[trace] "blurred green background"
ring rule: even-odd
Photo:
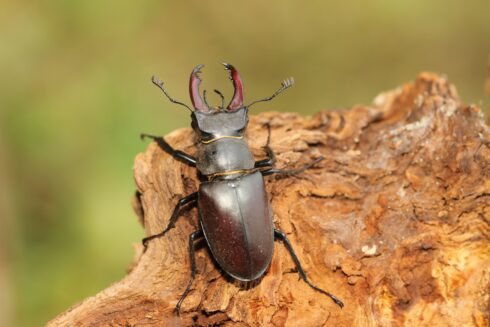
[[[266,110],[296,111],[306,115],[323,109],[348,107],[358,103],[369,104],[376,94],[412,80],[421,69],[444,73],[455,83],[464,102],[476,104],[484,108],[489,106],[483,87],[490,50],[490,1],[245,1],[96,1],[52,0],[48,1],[3,1],[0,16],[0,288],[0,326],[38,326],[87,296],[92,295],[123,276],[133,254],[132,245],[144,236],[130,205],[130,199],[135,189],[132,174],[133,157],[148,146],[139,140],[139,132],[162,134],[189,125],[189,113],[181,107],[170,104],[150,82],[150,76],[155,73],[164,81],[170,94],[188,104],[187,82],[191,69],[199,63],[207,64],[203,71],[203,88],[219,88],[229,97],[232,92],[231,84],[219,63],[225,61],[235,64],[244,79],[246,101],[270,95],[285,77],[294,76],[297,82],[294,88],[273,102],[253,107],[254,112]],[[210,93],[209,100],[217,104],[219,99]]]

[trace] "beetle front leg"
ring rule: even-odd
[[[156,238],[164,236],[171,228],[173,228],[183,206],[189,203],[192,203],[192,205],[195,205],[197,198],[197,192],[195,192],[191,194],[179,200],[179,201],[174,209],[172,214],[169,220],[169,222],[165,229],[161,232],[157,234],[146,237],[142,239],[142,243],[144,247],[144,252],[146,251],[148,244],[149,241]]]
[[[143,133],[139,135],[142,140],[147,137],[153,139],[158,144],[161,149],[169,154],[175,158],[191,166],[195,167],[196,165],[196,158],[182,151],[178,150],[176,150],[169,145],[165,140],[163,137],[153,136],[155,135],[145,134]]]
[[[341,309],[344,305],[342,301],[332,294],[320,288],[309,281],[306,274],[303,269],[299,260],[290,242],[285,233],[279,230],[274,229],[274,237],[283,241],[293,260],[300,276],[307,284],[315,290],[330,297]]]
[[[264,148],[267,153],[267,156],[268,158],[256,161],[254,167],[257,168],[261,168],[268,167],[272,166],[275,162],[275,155],[273,151],[269,146],[265,146]]]
[[[177,315],[180,315],[180,309],[182,304],[184,300],[187,296],[190,291],[192,285],[197,271],[195,259],[195,253],[194,242],[198,239],[203,237],[204,235],[202,230],[199,230],[194,232],[189,235],[189,254],[191,266],[191,279],[190,279],[186,288],[183,294],[179,300],[175,308]]]

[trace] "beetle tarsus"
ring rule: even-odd
[[[310,282],[305,272],[302,267],[300,262],[286,234],[278,229],[274,229],[274,234],[275,238],[281,240],[290,254],[294,262],[300,276],[310,287],[319,292],[329,297],[342,309],[344,305],[343,302],[334,295],[324,290]]]
[[[276,160],[276,158],[274,152],[270,146],[271,132],[271,127],[269,123],[266,123],[265,126],[267,127],[268,133],[266,144],[263,148],[266,152],[267,154],[267,158],[265,159],[260,160],[256,161],[254,167],[256,168],[260,168],[269,167],[273,166]]]
[[[189,235],[189,255],[191,266],[191,277],[185,290],[178,302],[175,308],[175,312],[180,316],[180,309],[182,304],[184,300],[187,296],[192,286],[197,270],[195,259],[195,253],[194,242],[198,239],[204,236],[202,229],[194,232]]]
[[[167,143],[163,137],[156,136],[142,133],[140,136],[141,140],[143,140],[146,138],[150,138],[156,142],[162,150],[169,154],[175,158],[189,165],[194,167],[196,164],[196,158],[182,151],[178,150],[176,150]]]
[[[159,137],[148,134],[142,133],[140,134],[140,138],[143,142],[145,139],[146,138],[150,138],[154,140],[155,139]]]

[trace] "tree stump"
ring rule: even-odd
[[[273,260],[264,277],[253,285],[242,285],[227,279],[213,261],[205,244],[197,252],[198,274],[191,292],[184,302],[180,318],[173,310],[189,281],[188,235],[198,227],[196,209],[185,211],[174,228],[164,237],[152,241],[146,253],[142,255],[142,246],[138,244],[134,261],[127,276],[96,295],[86,299],[51,321],[48,326],[340,326],[489,326],[490,294],[490,130],[477,106],[461,105],[454,87],[441,77],[430,73],[421,73],[414,82],[377,96],[371,106],[357,106],[347,110],[323,111],[309,118],[289,113],[268,112],[251,117],[247,134],[250,145],[257,159],[265,157],[263,149],[267,138],[266,122],[271,126],[271,146],[277,154],[277,167],[297,167],[321,155],[326,158],[311,169],[295,177],[266,177],[266,186],[272,206],[275,226],[287,233],[311,281],[342,299],[346,306],[342,309],[299,279],[293,263],[282,243],[276,242]],[[135,158],[134,171],[138,192],[132,204],[148,235],[159,233],[166,224],[178,199],[197,190],[199,183],[196,170],[175,160],[152,142],[146,151]],[[191,153],[195,151],[192,130],[185,127],[165,137],[175,148]]]

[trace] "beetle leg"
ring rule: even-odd
[[[195,241],[200,238],[202,238],[204,234],[202,230],[199,230],[194,232],[189,235],[189,252],[191,267],[191,277],[185,290],[178,302],[175,308],[177,315],[180,315],[180,308],[184,300],[190,291],[193,281],[194,281],[197,270],[196,268],[195,255],[194,241]]]
[[[196,158],[182,151],[173,149],[165,140],[163,137],[153,136],[155,135],[145,134],[143,133],[139,135],[141,139],[144,140],[144,138],[150,138],[154,140],[158,144],[161,149],[169,154],[175,158],[191,166],[195,167],[196,163]]]
[[[272,149],[269,144],[270,144],[271,130],[270,124],[266,123],[266,126],[268,130],[268,135],[266,145],[262,148],[266,151],[267,155],[267,158],[262,160],[256,161],[254,167],[257,168],[268,167],[272,166],[275,162],[276,160],[275,155]]]
[[[310,282],[306,274],[303,269],[299,260],[290,242],[285,233],[279,230],[274,229],[274,235],[276,239],[280,239],[284,243],[292,258],[295,264],[299,274],[302,279],[311,287],[315,290],[330,297],[341,309],[344,305],[342,301],[332,294],[322,289]]]
[[[142,239],[142,243],[144,247],[144,252],[146,251],[148,244],[149,241],[156,238],[164,236],[171,228],[173,228],[176,221],[179,216],[182,207],[187,204],[191,202],[194,206],[197,199],[197,192],[195,192],[191,194],[179,200],[179,201],[174,209],[172,214],[169,220],[169,222],[165,229],[161,232],[157,234],[146,237]]]
[[[323,160],[325,158],[323,157],[319,157],[311,162],[311,163],[305,165],[301,168],[295,169],[286,169],[268,168],[264,170],[261,171],[263,176],[265,176],[275,174],[296,175],[301,173],[309,169],[315,165],[317,163]]]
[[[272,166],[275,162],[276,161],[274,152],[273,151],[269,146],[264,147],[264,148],[267,153],[267,158],[265,159],[256,161],[254,167],[257,168],[261,168],[268,167]]]

